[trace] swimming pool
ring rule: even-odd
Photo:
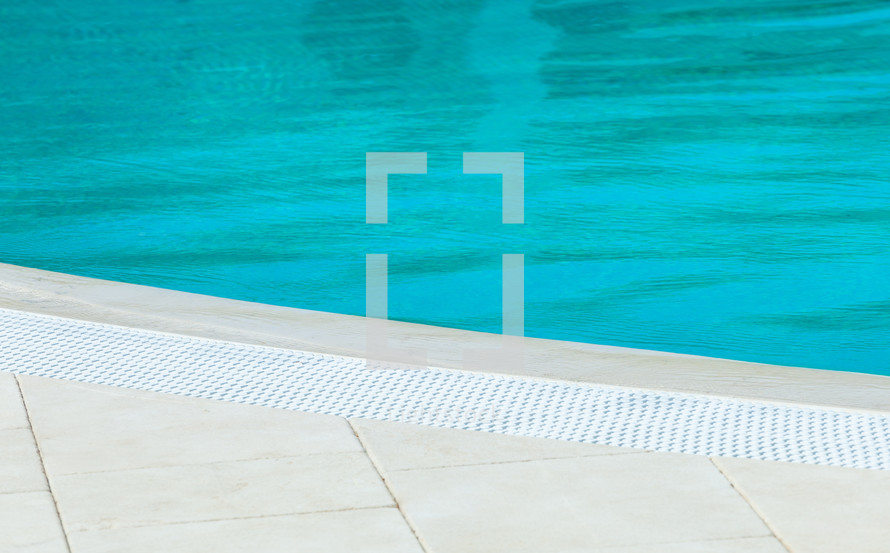
[[[837,370],[890,374],[890,188],[886,182],[890,163],[890,11],[880,2],[630,2],[482,1],[237,3],[218,0],[144,4],[65,0],[51,6],[29,1],[0,8],[0,194],[0,262],[254,301],[350,314],[365,313],[365,254],[389,254],[389,315],[394,319],[492,332],[501,331],[501,254],[524,253],[526,335]],[[499,177],[463,174],[463,151],[521,151],[525,153],[525,225],[502,225]],[[428,152],[428,174],[390,176],[389,225],[365,225],[365,154],[369,151]]]

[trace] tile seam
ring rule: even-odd
[[[791,547],[782,537],[772,523],[768,520],[766,516],[755,504],[752,499],[744,491],[738,483],[720,464],[717,459],[713,457],[709,457],[709,461],[724,478],[735,492],[740,496],[763,523],[772,535],[788,553],[796,553]]]
[[[114,474],[124,472],[130,472],[177,468],[183,468],[218,465],[257,462],[255,461],[269,461],[302,459],[318,457],[327,455],[330,456],[356,454],[361,454],[365,452],[358,450],[350,450],[352,451],[332,452],[321,452],[298,455],[294,455],[259,457],[241,458],[228,460],[210,461],[206,461],[190,463],[166,464],[98,470],[79,471],[71,472],[55,472],[56,477],[64,477],[81,476],[101,474]]]
[[[424,538],[421,535],[418,528],[412,522],[402,507],[388,480],[385,476],[375,457],[372,453],[366,442],[361,436],[358,428],[352,422],[349,418],[344,417],[352,430],[356,438],[362,446],[366,456],[392,499],[396,508],[417,542],[419,546],[424,553],[428,553],[430,549]]]
[[[284,513],[276,513],[257,515],[238,516],[188,520],[167,521],[151,523],[123,524],[110,528],[97,527],[76,529],[71,531],[72,536],[87,533],[98,533],[110,531],[185,525],[247,520],[255,520],[279,518],[308,516],[320,514],[330,514],[347,512],[395,509],[395,505],[373,505],[362,507],[351,507],[339,509],[329,509],[306,511],[299,511]]]
[[[685,545],[688,544],[703,544],[735,541],[739,540],[770,539],[768,538],[776,539],[774,535],[770,533],[764,534],[738,536],[730,537],[707,538],[695,540],[655,542],[640,544],[610,545],[597,550],[597,553],[608,553],[613,550],[618,553],[622,550],[630,547],[647,546]]]
[[[428,470],[438,470],[454,468],[478,467],[507,465],[527,463],[547,461],[559,461],[575,459],[581,459],[609,457],[628,455],[640,455],[654,453],[647,450],[638,450],[640,451],[617,452],[611,453],[562,456],[500,461],[455,464],[393,469],[388,472],[412,472]]]
[[[46,482],[47,490],[52,500],[55,513],[64,539],[66,550],[70,553],[72,552],[67,529],[62,517],[60,508],[58,502],[46,465],[42,449],[33,426],[31,411],[29,407],[18,375],[14,377],[19,394],[20,399],[25,410],[29,428],[41,465],[42,473]]]

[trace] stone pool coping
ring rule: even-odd
[[[645,350],[531,338],[512,337],[394,321],[382,321],[353,316],[247,302],[119,282],[100,280],[0,263],[0,307],[116,325],[230,341],[375,360],[406,365],[439,367],[663,391],[694,393],[734,398],[865,411],[890,412],[890,377],[763,364]]]

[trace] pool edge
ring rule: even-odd
[[[0,307],[97,322],[221,340],[400,363],[626,387],[865,411],[890,412],[890,377],[736,361],[656,351],[531,338],[505,337],[500,335],[268,305],[112,281],[101,280],[0,263]]]

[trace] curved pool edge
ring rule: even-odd
[[[711,395],[730,398],[890,413],[890,377],[763,364],[645,350],[542,339],[511,337],[461,330],[254,303],[119,282],[101,280],[0,263],[0,307],[41,314],[219,340],[375,360],[406,365],[417,365],[661,391]]]

